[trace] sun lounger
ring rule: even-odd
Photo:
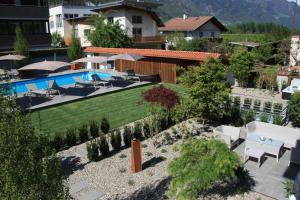
[[[61,95],[63,92],[64,94],[66,89],[59,86],[57,84],[55,80],[49,80],[48,83],[48,91],[49,95],[57,94]]]
[[[136,75],[134,70],[130,69],[126,71],[127,73],[127,79],[130,80],[136,80],[136,78],[139,82],[140,81],[140,77]]]
[[[81,76],[77,76],[73,77],[75,81],[75,87],[77,87],[79,85],[83,87],[95,87],[95,85],[93,81],[84,81]]]
[[[91,76],[93,80],[95,85],[100,85],[113,87],[112,83],[109,81],[104,80],[100,78],[97,74],[94,74]]]
[[[33,94],[39,96],[45,96],[45,97],[49,96],[49,94],[47,90],[39,90],[35,84],[33,83],[29,83],[31,84],[26,84],[27,90],[28,90],[27,94],[31,95]]]

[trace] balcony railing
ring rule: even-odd
[[[147,36],[149,37],[136,36],[132,37],[133,43],[139,44],[150,43],[156,43],[160,44],[165,43],[165,36],[157,35],[159,36]]]

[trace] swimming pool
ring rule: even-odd
[[[112,75],[108,73],[92,72],[87,71],[85,72],[78,72],[67,74],[55,75],[46,77],[38,78],[27,80],[23,80],[15,82],[11,82],[10,84],[5,83],[1,85],[2,90],[4,95],[6,95],[11,94],[9,95],[18,94],[22,94],[28,92],[28,90],[26,86],[26,84],[34,83],[37,87],[40,90],[49,88],[48,87],[48,81],[53,80],[57,83],[58,86],[63,86],[75,84],[75,80],[74,77],[79,76],[80,76],[85,80],[92,80],[91,75],[96,73],[101,79],[110,78]]]

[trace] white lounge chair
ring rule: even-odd
[[[29,84],[27,84],[25,85],[28,91],[27,94],[30,95],[35,94],[33,95],[39,96],[43,96],[48,97],[49,95],[49,94],[47,90],[39,90],[36,85],[37,84],[31,83]]]
[[[239,144],[239,141],[241,129],[237,127],[227,126],[221,125],[223,126],[219,126],[214,129],[213,132],[216,139],[219,139],[223,141],[228,145],[230,149],[234,146]]]
[[[91,75],[91,76],[94,82],[95,86],[100,85],[113,87],[112,83],[109,81],[104,80],[100,78],[97,74],[95,74]]]
[[[81,76],[75,76],[73,77],[75,81],[75,87],[77,87],[79,85],[83,87],[87,87],[85,88],[91,87],[95,87],[95,85],[93,81],[87,81],[83,80]]]

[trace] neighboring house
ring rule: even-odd
[[[182,19],[179,17],[171,19],[168,21],[164,23],[164,27],[160,27],[159,30],[162,34],[167,35],[171,33],[183,33],[185,38],[188,40],[192,39],[196,37],[214,38],[218,39],[221,38],[221,32],[225,31],[227,30],[225,26],[213,16],[205,16],[191,17],[187,17],[187,15],[183,15]]]
[[[71,21],[67,22],[67,20],[75,18],[80,18],[89,16],[93,15],[97,15],[97,13],[90,11],[98,7],[90,3],[83,3],[85,2],[80,3],[80,1],[70,1],[58,0],[60,1],[55,1],[55,3],[50,4],[50,10],[49,8],[50,16],[49,20],[50,26],[50,31],[52,35],[54,32],[58,32],[64,39],[65,43],[68,44],[69,42],[70,37],[72,33],[72,29],[69,24],[69,23],[73,24],[72,23]],[[78,37],[78,33],[76,32],[77,28],[75,26],[74,31],[75,37]],[[76,26],[76,24],[73,25]]]
[[[49,25],[48,21],[49,17],[49,12],[47,0],[2,0],[0,3],[0,50],[9,50],[13,49],[13,45],[15,36],[15,29],[18,24],[21,29],[24,36],[28,42],[30,48],[50,47],[51,41],[51,36],[49,30]]]
[[[128,36],[132,38],[135,47],[146,48],[161,48],[165,41],[164,37],[158,34],[158,27],[164,26],[162,22],[154,10],[161,4],[155,3],[144,2],[138,1],[122,0],[120,1],[112,2],[99,5],[98,8],[91,10],[106,18],[107,22],[114,23],[119,23],[121,27],[125,30]],[[80,38],[82,44],[87,45],[85,32],[86,33],[93,28],[89,22],[84,22],[84,18],[78,19],[74,19],[73,22],[75,22],[75,27],[78,31],[78,38]],[[70,25],[72,20],[68,19]]]
[[[293,66],[300,65],[300,36],[292,36],[291,39],[290,56],[290,61],[289,66]]]
[[[75,34],[75,37],[79,40],[82,47],[87,47],[91,46],[91,42],[88,40],[88,36],[91,31],[94,27],[93,25],[93,21],[90,16],[86,16],[84,17],[72,18],[65,20],[64,26],[65,28],[65,41],[67,41],[70,37],[71,39],[72,34]]]

